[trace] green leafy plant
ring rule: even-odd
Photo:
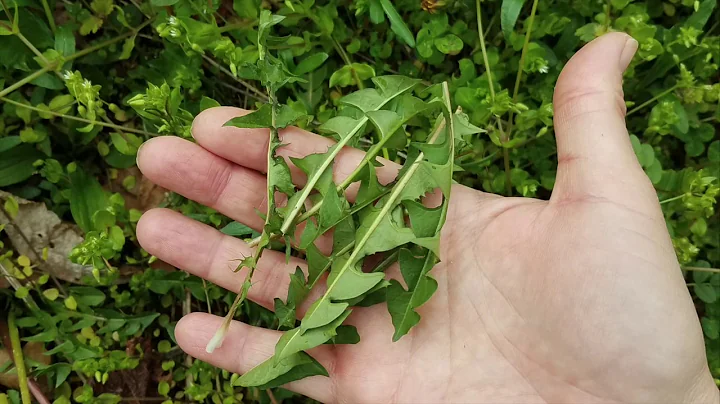
[[[716,208],[720,183],[720,143],[717,139],[720,92],[717,75],[720,58],[716,0],[615,0],[599,2],[492,0],[312,1],[98,0],[83,2],[0,0],[0,231],[0,305],[4,313],[14,313],[20,344],[41,344],[50,364],[25,357],[26,380],[20,388],[1,388],[0,402],[20,403],[24,392],[41,381],[48,399],[57,402],[116,402],[132,396],[175,402],[304,402],[278,386],[307,376],[328,374],[306,351],[322,343],[357,344],[360,335],[343,321],[354,306],[387,305],[398,340],[419,322],[418,310],[437,287],[430,270],[440,258],[436,246],[452,181],[489,192],[513,196],[547,198],[554,185],[557,164],[552,105],[553,88],[562,67],[577,48],[608,31],[625,31],[639,41],[639,51],[624,77],[628,130],[638,160],[654,185],[704,331],[711,372],[720,381],[720,227]],[[263,228],[257,232],[201,204],[152,186],[134,166],[141,143],[158,135],[192,139],[192,121],[199,112],[220,105],[238,106],[254,112],[227,123],[238,127],[269,128],[273,134],[268,160],[269,188]],[[288,293],[274,300],[274,313],[245,300],[253,278],[237,276],[241,292],[235,295],[159,261],[141,249],[134,230],[143,211],[155,206],[164,206],[250,243],[255,253],[234,264],[251,272],[267,248],[306,258],[309,273],[293,272]],[[205,311],[284,332],[273,358],[244,375],[234,375],[183,355],[174,342],[174,323],[190,311]],[[280,133],[289,124],[321,134],[340,144],[322,153],[290,161],[309,178],[301,188],[291,182]],[[367,156],[347,178],[332,179],[333,159],[344,145],[364,150]],[[297,316],[312,287],[324,283],[326,290],[299,321]],[[392,183],[377,180],[380,165],[396,165],[400,173]],[[146,384],[124,385],[122,379],[147,370]],[[382,271],[398,262],[402,280],[388,280]],[[429,204],[424,194],[437,188],[443,202]],[[354,183],[361,191],[353,200],[344,192]],[[4,372],[16,373],[14,362],[0,363]]]
[[[304,187],[296,191],[286,162],[275,154],[282,145],[277,131],[304,117],[288,105],[278,105],[276,93],[285,85],[298,80],[279,60],[265,52],[270,28],[283,20],[264,10],[260,17],[258,33],[259,58],[256,66],[260,81],[267,90],[270,103],[247,115],[233,119],[226,124],[241,128],[270,128],[270,140],[267,159],[268,208],[262,233],[254,244],[257,252],[242,259],[237,269],[249,268],[240,293],[222,325],[207,347],[209,353],[220,345],[238,306],[245,298],[252,283],[252,276],[263,251],[274,237],[284,238],[289,257],[291,245],[295,244],[307,255],[309,269],[307,282],[301,272],[294,274],[287,301],[278,303],[277,315],[280,324],[291,327],[278,342],[275,356],[238,379],[237,384],[243,386],[278,386],[302,377],[327,373],[322,366],[302,352],[327,342],[338,335],[338,329],[351,312],[350,305],[359,303],[389,286],[382,271],[395,261],[399,261],[408,290],[395,281],[388,293],[388,307],[396,327],[395,340],[407,333],[419,320],[419,315],[413,310],[429,299],[438,285],[428,274],[439,258],[439,234],[446,217],[453,171],[454,146],[456,141],[455,120],[462,120],[466,135],[481,132],[469,124],[463,115],[452,116],[449,85],[423,90],[421,94],[441,93],[427,101],[412,95],[420,81],[402,76],[386,76],[373,78],[376,87],[348,94],[339,100],[341,109],[318,129],[335,137],[337,142],[324,153],[314,154],[292,161],[308,175]],[[333,162],[344,146],[357,144],[361,136],[376,135],[365,157],[351,174],[339,184],[332,182]],[[406,153],[405,164],[392,184],[380,185],[375,172],[378,152],[390,149],[395,156],[400,152]],[[408,142],[404,128],[413,118],[430,125],[436,110],[441,111],[441,119],[425,142]],[[326,272],[327,292],[312,304],[296,328],[294,318],[288,317]],[[440,189],[444,197],[441,205],[434,208],[424,207],[419,199],[436,188]],[[378,253],[388,253],[380,267],[363,272],[364,258]],[[333,250],[329,256],[323,255],[317,240],[331,230]],[[347,201],[344,190],[354,182],[360,182],[360,191],[354,203]],[[288,197],[287,206],[277,207],[275,195],[278,191]],[[300,220],[306,223],[299,240],[293,238]],[[312,194],[319,194],[312,207],[306,207]]]

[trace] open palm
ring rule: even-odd
[[[566,65],[555,91],[555,128],[558,144],[558,178],[550,201],[498,197],[455,185],[450,210],[442,235],[442,261],[432,272],[440,287],[432,299],[418,310],[423,321],[398,343],[391,343],[393,329],[385,305],[355,309],[348,321],[357,327],[363,341],[357,345],[323,346],[309,352],[329,370],[330,378],[314,377],[292,383],[286,387],[324,402],[372,403],[505,402],[718,402],[718,394],[707,368],[700,326],[678,266],[654,190],[635,158],[625,129],[621,77],[638,44],[623,34],[608,34],[585,47]],[[266,131],[222,127],[224,122],[244,112],[233,108],[213,108],[196,117],[193,132],[198,144],[171,137],[153,139],[142,148],[137,164],[149,179],[260,230],[262,222],[254,210],[262,207],[266,186],[263,174],[268,136]],[[171,211],[158,209],[147,212],[138,225],[138,237],[145,250],[172,264],[236,292],[245,276],[231,272],[236,258],[252,253],[245,243]],[[280,333],[235,322],[223,346],[210,355],[204,348],[223,319],[199,312],[184,318],[176,328],[176,340],[188,354],[237,373],[245,372],[272,355]],[[266,252],[254,277],[250,298],[271,309],[274,297],[285,296],[290,272],[303,263],[296,259],[287,264],[283,253]],[[281,134],[286,145],[279,153],[296,157],[327,150],[330,140],[292,127]],[[336,179],[350,174],[362,157],[360,150],[346,149],[335,162]],[[379,175],[389,181],[398,168],[387,162]],[[303,175],[293,167],[293,180],[302,185]],[[387,273],[398,277],[397,267]]]

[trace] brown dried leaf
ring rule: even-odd
[[[83,276],[92,276],[92,267],[72,263],[67,257],[73,247],[83,241],[82,232],[77,226],[63,221],[53,212],[47,209],[44,204],[30,201],[14,196],[13,197],[19,203],[19,211],[17,217],[11,221],[4,211],[0,210],[0,224],[6,224],[5,231],[18,254],[26,255],[34,261],[41,255],[44,248],[48,247],[48,259],[40,268],[62,280],[78,284]],[[11,194],[0,190],[0,200],[5,201]]]
[[[43,364],[46,365],[51,365],[51,357],[43,354],[45,351],[44,344],[40,342],[27,342],[23,348],[24,357]],[[2,372],[4,373],[0,373],[0,385],[13,389],[19,388],[18,378],[16,373]],[[4,364],[12,359],[7,349],[0,349],[0,365]]]

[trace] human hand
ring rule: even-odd
[[[502,198],[457,185],[453,188],[449,216],[442,233],[442,260],[431,273],[440,286],[432,299],[418,310],[423,320],[397,343],[391,342],[393,327],[384,305],[355,309],[347,321],[358,328],[363,342],[356,345],[321,346],[309,352],[329,370],[330,377],[313,377],[291,383],[286,387],[323,402],[433,402],[633,402],[720,402],[707,366],[700,326],[678,264],[653,187],[635,158],[625,127],[621,77],[638,44],[624,34],[614,33],[597,39],[577,53],[566,66],[557,84],[554,102],[559,164],[555,188],[549,201],[524,198]],[[171,137],[154,138],[140,150],[137,165],[150,180],[260,230],[263,223],[254,210],[262,207],[266,186],[264,176],[268,132],[221,126],[243,111],[232,108],[213,108],[197,116],[192,130],[198,144]],[[157,209],[147,212],[137,225],[138,239],[148,253],[235,292],[245,275],[232,272],[235,259],[252,253],[245,243],[169,210]],[[210,355],[204,350],[223,318],[197,312],[182,319],[176,327],[176,340],[191,356],[241,374],[271,356],[281,333],[234,322],[223,345]],[[274,297],[286,295],[289,274],[304,263],[294,258],[286,265],[284,254],[266,250],[254,276],[249,298],[271,309]],[[296,157],[327,150],[330,140],[292,127],[281,134],[286,145],[278,153]],[[362,158],[362,151],[346,149],[335,162],[335,178],[347,176]],[[378,176],[390,181],[398,169],[388,161]],[[302,174],[292,167],[294,180],[302,184]],[[389,276],[398,277],[398,268],[390,268]]]

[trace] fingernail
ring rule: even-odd
[[[633,58],[638,48],[638,42],[633,37],[629,37],[626,42],[619,59],[619,66],[622,71],[626,70]]]
[[[140,166],[140,160],[141,152],[145,145],[146,145],[148,141],[146,141],[142,143],[138,149],[136,155],[136,165],[142,172],[142,168]]]

